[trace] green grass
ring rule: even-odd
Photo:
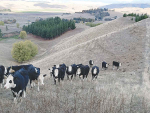
[[[86,25],[92,27],[94,27],[102,24],[103,23],[99,23],[95,24],[91,22],[87,22]]]
[[[16,36],[13,36],[5,38],[0,38],[0,41],[8,39],[18,39],[19,35],[14,35]]]

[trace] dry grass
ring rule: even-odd
[[[81,81],[77,78],[71,82],[66,80],[59,85],[59,84],[56,85],[49,83],[52,79],[46,81],[47,85],[39,87],[41,88],[41,92],[37,92],[37,90],[33,90],[27,89],[27,93],[28,91],[27,98],[23,99],[22,103],[17,104],[19,105],[14,105],[12,99],[10,99],[4,98],[0,100],[0,112],[7,113],[22,113],[20,112],[29,113],[60,113],[112,113],[138,113],[136,112],[142,113],[146,113],[150,112],[148,102],[145,97],[135,92],[120,92],[115,89],[118,87],[112,87],[107,86],[107,88],[104,88],[100,86],[98,90],[96,86],[99,82],[100,76],[98,80],[94,81],[90,81],[91,77],[88,78],[90,79],[83,81]],[[111,91],[111,93],[108,92]]]

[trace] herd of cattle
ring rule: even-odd
[[[40,84],[44,85],[44,77],[48,75],[46,74],[44,74],[44,75],[40,73],[40,68],[36,67],[31,64],[28,65],[13,66],[7,67],[7,68],[2,65],[0,67],[0,80],[1,88],[3,87],[2,85],[4,84],[4,80],[6,80],[6,82],[4,86],[5,89],[9,89],[10,88],[13,94],[14,98],[14,102],[16,102],[18,98],[22,97],[23,93],[25,98],[26,94],[26,89],[29,79],[31,88],[37,83],[38,85],[38,92],[39,90],[39,86]],[[90,59],[89,64],[91,66],[79,64],[73,64],[69,66],[67,66],[64,64],[55,65],[51,68],[49,69],[50,71],[50,75],[53,76],[54,80],[54,84],[56,84],[56,82],[57,78],[59,83],[61,79],[62,80],[63,80],[65,76],[65,72],[67,75],[67,79],[71,78],[71,81],[73,77],[80,76],[78,77],[83,79],[88,77],[89,72],[91,67],[92,69],[91,68],[92,77],[92,81],[94,78],[96,79],[99,73],[99,67],[97,66],[93,66],[94,62],[91,60]],[[121,65],[121,63],[114,61],[113,60],[112,66],[113,64],[113,70],[116,66],[118,70]],[[103,61],[102,64],[102,68],[107,69],[109,64]]]

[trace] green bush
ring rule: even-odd
[[[27,37],[27,35],[26,31],[21,31],[19,36],[22,40],[23,39]]]
[[[0,25],[4,26],[4,22],[2,21],[0,21]]]
[[[37,45],[36,45],[30,41],[28,39],[27,41],[23,41],[25,42],[21,41],[13,44],[13,48],[11,52],[12,56],[16,61],[21,63],[21,62],[30,60],[31,58],[35,56],[38,52],[38,48]]]
[[[87,22],[86,25],[92,27],[98,26],[99,25],[103,23],[99,23],[95,24],[90,22]]]

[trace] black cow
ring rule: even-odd
[[[8,77],[5,85],[4,88],[7,89],[11,88],[11,90],[13,94],[14,98],[14,102],[16,103],[17,99],[18,98],[22,97],[23,92],[24,94],[24,98],[26,96],[25,91],[26,93],[26,87],[28,83],[29,78],[27,70],[26,70],[23,68],[17,71],[12,74],[11,73]]]
[[[89,62],[90,67],[92,67],[94,63],[93,59],[92,61],[91,59]]]
[[[91,72],[92,74],[92,81],[95,77],[96,80],[99,73],[99,67],[95,66],[93,67],[92,68]]]
[[[2,85],[4,82],[4,76],[6,75],[7,71],[6,67],[5,67],[2,65],[0,65],[0,81],[1,87],[2,89]]]
[[[102,70],[104,67],[105,71],[107,69],[109,64],[107,64],[104,60],[102,63]]]
[[[60,82],[60,78],[63,82],[65,76],[66,66],[65,64],[61,64],[59,68],[56,68],[53,70],[54,74],[53,73],[54,80],[54,84],[56,84],[56,80],[58,79],[59,84]]]
[[[76,77],[77,66],[78,66],[80,65],[72,64],[72,65],[67,67],[66,70],[67,78],[69,81],[69,77],[71,74],[71,81],[72,79],[74,74],[74,77]]]
[[[120,62],[113,61],[112,66],[113,64],[113,68],[114,70],[114,66],[115,68],[116,66],[119,71],[119,67],[121,66],[121,63]]]
[[[87,78],[90,68],[88,65],[81,65],[77,70],[76,75],[80,75],[79,76],[80,79],[82,75],[84,80],[85,76]]]

